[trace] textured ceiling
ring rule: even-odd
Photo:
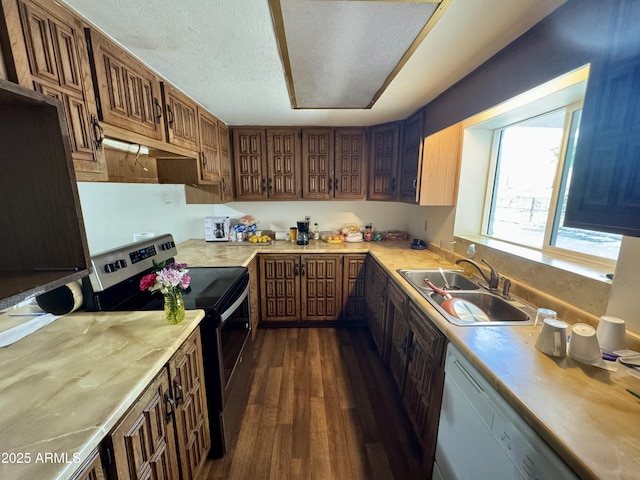
[[[437,24],[372,108],[368,110],[292,110],[290,103],[267,0],[62,0],[165,78],[204,106],[226,123],[233,125],[369,125],[404,118],[470,72],[503,47],[562,4],[566,0],[454,0]]]

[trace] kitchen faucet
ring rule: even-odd
[[[490,291],[496,290],[498,287],[500,277],[494,268],[484,259],[481,261],[486,264],[490,269],[490,275],[488,278],[484,271],[476,262],[472,260],[467,258],[456,260],[455,263],[459,265],[460,263],[464,262],[468,263],[476,268],[486,282],[488,287]]]

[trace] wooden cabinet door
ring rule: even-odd
[[[333,197],[334,181],[334,136],[333,129],[329,128],[319,128],[315,129],[302,129],[302,177],[303,189],[302,194],[303,198],[312,199],[329,199]]]
[[[209,182],[220,182],[222,178],[219,143],[218,120],[210,114],[202,109],[198,109],[198,113],[200,140],[201,147],[200,152],[200,177],[202,181]]]
[[[574,160],[565,216],[565,226],[640,237],[640,116],[638,108],[640,101],[640,50],[628,46],[637,44],[637,20],[640,16],[640,3],[632,0],[622,0],[618,2],[607,2],[608,17],[602,19],[604,24],[609,25],[608,35],[612,40],[611,48],[604,52],[603,56],[592,61],[580,124],[580,132]]]
[[[462,123],[451,126],[429,136],[425,139],[420,171],[419,204],[426,206],[451,206],[456,204],[458,175],[461,156],[462,140]]]
[[[400,126],[398,123],[389,124],[372,127],[370,131],[370,149],[368,199],[373,200],[395,200],[397,192],[398,158],[399,150]]]
[[[334,197],[337,199],[364,199],[366,196],[366,167],[367,163],[366,140],[366,130],[361,128],[354,128],[350,129],[343,128],[335,130],[335,152],[334,156],[335,160],[334,173]]]
[[[404,405],[415,432],[422,445],[424,454],[424,465],[428,468],[432,465],[435,453],[437,431],[444,381],[444,359],[446,338],[414,304],[409,303],[409,322],[413,335],[408,354],[408,364],[403,399]]]
[[[302,255],[300,272],[302,285],[301,292],[301,320],[323,320],[334,321],[339,319],[342,307],[342,255],[323,254],[319,255]]]
[[[387,290],[387,276],[380,266],[374,260],[369,257],[366,263],[366,277],[365,298],[367,309],[367,313],[366,317],[372,337],[380,355],[384,358],[385,328],[387,315],[385,310]]]
[[[266,179],[267,175],[266,152],[266,135],[264,129],[241,128],[237,128],[233,130],[233,149],[236,199],[239,201],[250,200],[266,200],[267,196]]]
[[[230,146],[229,129],[223,122],[219,121],[218,123],[219,141],[219,150],[221,174],[221,199],[222,203],[230,202],[234,200],[234,187],[232,174],[233,168],[233,164],[231,158]]]
[[[205,462],[211,445],[209,429],[209,421],[204,380],[204,371],[200,331],[198,327],[188,338],[172,358],[169,364],[169,370],[175,405],[176,438],[179,455],[181,476],[181,480],[191,480],[195,478]]]
[[[386,292],[386,303],[384,308],[386,312],[386,321],[383,326],[383,331],[381,335],[381,355],[385,362],[390,363],[391,352],[392,348],[392,334],[394,325],[399,317],[406,318],[408,310],[408,295],[393,281],[389,279]]]
[[[106,480],[106,476],[103,468],[98,449],[95,449],[90,455],[80,468],[75,472],[71,478],[71,480]]]
[[[29,66],[30,73],[20,77],[20,82],[26,82],[24,86],[55,97],[62,101],[70,137],[71,152],[76,174],[77,180],[108,180],[106,161],[102,147],[102,130],[99,124],[86,44],[84,40],[83,28],[79,21],[68,12],[52,2],[42,3],[34,1],[19,1],[17,11],[9,10],[6,15],[7,24],[21,24],[24,48],[16,42],[11,44],[15,58],[20,58],[25,50]]]
[[[199,151],[199,144],[197,106],[191,99],[165,82],[161,82],[161,87],[163,98],[165,116],[166,138],[167,142],[187,149],[195,152]]]
[[[268,198],[286,200],[294,200],[300,198],[300,129],[268,129],[266,133],[267,139],[267,190]]]
[[[351,321],[361,321],[365,319],[366,309],[365,302],[366,280],[366,254],[352,254],[343,256],[343,277],[342,281],[343,287],[342,298],[343,296],[342,318]]]
[[[104,122],[156,140],[164,140],[164,135],[162,120],[163,113],[159,98],[161,93],[160,82],[156,75],[145,67],[134,57],[93,29],[86,29],[86,36],[90,51],[91,66],[94,74],[94,84],[99,100],[99,109],[100,119]]]
[[[400,184],[399,199],[404,202],[411,203],[417,203],[418,180],[418,172],[422,149],[424,133],[423,110],[421,109],[406,120],[404,124],[403,131],[402,147],[400,161]]]
[[[255,336],[258,330],[258,326],[260,321],[260,305],[259,272],[259,265],[258,257],[254,257],[250,262],[248,266],[249,280],[250,319],[252,328],[252,335]]]
[[[115,465],[118,479],[144,480],[149,479],[178,480],[179,476],[173,420],[173,412],[169,401],[171,390],[167,369],[163,369],[159,375],[155,378],[132,407],[129,412],[119,423],[111,433],[110,438],[113,448]]]
[[[259,264],[261,279],[260,283],[261,303],[261,322],[278,321],[289,321],[294,322],[300,320],[300,259],[298,255],[269,255],[261,255]]]
[[[406,316],[396,313],[391,326],[390,324],[391,334],[391,341],[389,353],[389,366],[393,377],[401,393],[404,391],[408,349],[412,341],[410,328]]]

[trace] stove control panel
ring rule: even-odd
[[[126,280],[153,267],[153,262],[160,263],[177,255],[177,249],[171,234],[166,234],[143,240],[129,244],[92,256],[92,272],[89,277],[90,282],[94,292],[101,291]]]

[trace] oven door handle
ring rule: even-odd
[[[249,294],[249,282],[242,293],[234,303],[226,310],[220,314],[220,322],[221,324],[225,322],[237,309],[248,296]]]

